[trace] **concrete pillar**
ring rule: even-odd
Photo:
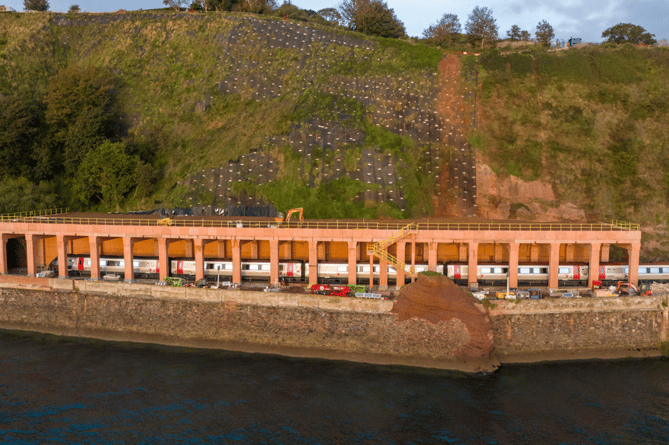
[[[309,240],[309,284],[310,286],[318,283],[318,242],[315,240]]]
[[[159,264],[159,277],[161,281],[168,277],[170,272],[169,268],[168,253],[168,240],[165,238],[158,238]]]
[[[601,245],[600,263],[607,263],[609,262],[610,250],[610,244],[606,243]]]
[[[374,256],[371,254],[369,254],[369,283],[370,291],[372,287],[374,282],[373,278],[374,276]]]
[[[380,258],[379,261],[380,268],[379,281],[379,289],[384,290],[388,289],[388,261]]]
[[[131,237],[123,237],[124,261],[125,277],[124,281],[130,283],[134,281],[133,255],[133,251],[134,241]]]
[[[59,278],[68,278],[67,249],[67,239],[62,235],[56,235],[57,242],[58,262],[58,270]]]
[[[560,243],[551,243],[550,246],[549,269],[549,281],[548,286],[550,289],[554,289],[558,288],[558,279],[559,259]]]
[[[275,285],[279,283],[279,243],[278,239],[274,238],[269,240],[270,248],[270,284]]]
[[[10,238],[8,234],[2,234],[0,237],[1,238],[0,255],[0,274],[8,274],[8,269],[7,248],[7,243]]]
[[[91,266],[91,279],[96,281],[100,279],[100,251],[101,241],[99,237],[95,236],[89,236],[89,247]]]
[[[195,265],[195,281],[200,280],[205,278],[204,263],[204,240],[199,238],[193,239],[193,245]]]
[[[633,244],[628,248],[629,268],[629,282],[638,287],[638,278],[640,255],[640,244]]]
[[[436,272],[437,262],[437,243],[435,242],[432,242],[428,243],[428,270],[431,271]]]
[[[461,242],[458,246],[458,261],[461,262],[466,262],[467,260],[467,245]]]
[[[357,262],[357,254],[358,250],[356,241],[348,241],[348,284],[353,285],[357,284],[357,272],[356,268]]]
[[[232,284],[242,284],[241,263],[241,241],[237,239],[231,240],[232,254],[232,270],[233,268],[232,277]]]
[[[468,258],[468,276],[469,288],[473,284],[478,284],[477,270],[478,260],[478,243],[474,242],[469,243]]]
[[[509,287],[514,288],[518,288],[518,269],[519,247],[519,243],[509,243]]]
[[[411,249],[411,259],[412,271],[414,271],[415,273],[416,257],[416,234],[414,233],[412,234]],[[411,283],[415,282],[416,278],[412,276],[411,279]]]
[[[597,280],[599,276],[600,254],[601,243],[591,243],[590,246],[589,264],[588,283],[588,287],[592,289],[592,284],[593,280]]]
[[[26,244],[26,250],[27,272],[27,276],[31,276],[31,277],[36,275],[36,246],[38,242],[37,237],[31,234],[25,234]]]
[[[536,244],[532,244],[530,247],[530,262],[535,263],[537,263],[539,258],[539,246]],[[558,254],[559,256],[559,251]]]
[[[575,245],[573,244],[567,244],[565,247],[565,261],[568,263],[573,263],[574,261],[574,255]]]
[[[497,263],[502,263],[503,261],[503,245],[501,244],[495,243],[494,248],[494,262]]]
[[[405,253],[406,246],[406,242],[398,241],[396,245],[397,249],[397,257],[400,262],[403,263],[405,262],[406,252]],[[405,272],[403,267],[398,266],[396,273],[396,288],[399,289],[405,284]]]

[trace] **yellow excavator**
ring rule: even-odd
[[[298,221],[303,221],[303,208],[295,208],[289,210],[284,219],[283,212],[279,212],[279,216],[275,218],[275,221],[280,223],[283,222],[289,222],[291,219],[292,215],[298,213]]]

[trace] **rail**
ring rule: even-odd
[[[19,220],[19,219],[35,217],[50,216],[67,213],[69,210],[69,208],[60,208],[58,209],[50,209],[34,211],[8,214],[4,214],[0,215],[0,221],[6,221]]]
[[[640,231],[640,225],[615,221],[609,224],[605,223],[567,223],[527,222],[427,222],[415,222],[415,227],[411,230],[422,231],[436,230],[441,231]],[[406,227],[407,221],[386,222],[380,221],[338,221],[326,220],[294,221],[278,223],[273,221],[247,221],[204,219],[187,219],[181,220],[177,218],[171,221],[170,227],[252,228],[311,229],[344,230],[363,230],[367,229],[396,231]],[[159,219],[123,218],[108,217],[104,218],[91,218],[58,216],[54,213],[50,214],[38,215],[25,216],[14,215],[2,215],[0,221],[7,222],[54,224],[101,225],[128,226],[159,226]]]

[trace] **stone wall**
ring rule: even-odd
[[[463,362],[456,359],[454,353],[470,342],[464,324],[456,320],[434,324],[419,319],[399,323],[396,315],[390,313],[392,302],[384,300],[370,300],[265,292],[247,292],[64,280],[49,280],[57,289],[48,290],[13,287],[0,287],[0,327],[73,336],[200,347],[208,347],[251,352],[266,352],[286,355],[350,360],[364,362],[456,369],[472,372],[494,369],[495,364],[487,360]]]
[[[492,324],[496,352],[501,361],[527,361],[537,357],[564,359],[583,357],[597,357],[655,355],[660,342],[668,339],[669,297],[665,296],[612,298],[558,299],[507,301],[499,302],[489,312]]]
[[[469,335],[463,323],[456,319],[436,324],[416,319],[399,322],[396,314],[391,314],[392,301],[369,300],[281,293],[234,291],[53,279],[29,286],[0,284],[0,328],[25,330],[72,336],[255,352],[275,353],[285,355],[464,370],[469,372],[490,371],[500,362],[553,360],[558,359],[657,355],[660,341],[666,341],[669,334],[668,296],[612,299],[555,299],[535,301],[501,302],[489,310],[497,358],[466,362],[456,359],[455,352],[470,342]]]

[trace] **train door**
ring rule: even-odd
[[[78,264],[77,268],[79,272],[81,272],[85,270],[85,264],[84,259],[83,257],[79,257],[78,260]]]
[[[454,279],[457,280],[461,279],[461,266],[459,265],[454,265]]]
[[[576,280],[580,280],[580,267],[578,266],[573,266],[573,279]]]
[[[599,275],[598,279],[600,280],[604,280],[606,278],[605,267],[606,266],[600,266],[599,271]]]
[[[291,262],[290,262],[286,264],[286,276],[289,277],[293,277],[294,275],[294,267],[293,269],[294,264]]]
[[[183,274],[183,262],[184,261],[181,260],[177,261],[177,271],[176,269],[177,274]]]

